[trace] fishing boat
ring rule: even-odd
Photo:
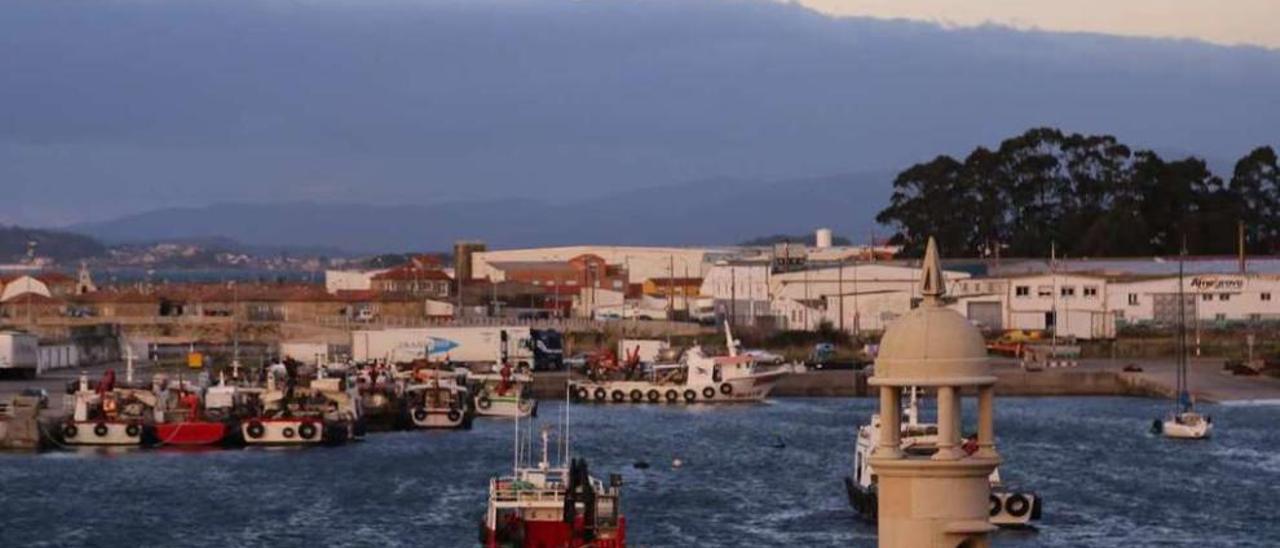
[[[63,444],[74,446],[140,446],[143,441],[144,430],[149,413],[156,406],[156,399],[149,387],[132,386],[128,383],[117,384],[114,370],[108,369],[100,380],[91,383],[85,374],[68,386],[68,395],[72,397],[72,416],[63,422],[59,430]]]
[[[414,428],[427,429],[470,429],[474,413],[470,403],[470,394],[465,384],[466,372],[458,373],[451,371],[436,369],[418,369],[413,371],[404,388],[406,410],[409,422]]]
[[[510,365],[505,363],[497,374],[468,374],[468,381],[473,388],[473,401],[477,415],[497,417],[525,417],[536,414],[537,402],[532,396],[533,377],[529,374],[514,373]]]
[[[793,365],[764,365],[752,356],[740,352],[727,321],[725,328],[728,352],[726,356],[708,356],[699,345],[686,350],[675,363],[652,365],[646,368],[641,367],[635,354],[629,355],[625,365],[614,367],[592,367],[588,378],[570,381],[569,393],[576,401],[602,403],[658,403],[675,404],[757,402],[765,399],[780,379],[797,368]]]
[[[845,478],[845,482],[849,503],[859,516],[868,521],[875,522],[878,516],[877,477],[870,465],[869,460],[880,438],[881,424],[879,414],[873,414],[869,423],[858,428],[853,463],[852,475]],[[994,525],[1007,528],[1027,528],[1041,518],[1043,498],[1034,492],[1013,489],[1003,483],[997,467],[990,475],[989,520]],[[936,424],[921,422],[919,418],[918,389],[912,387],[903,414],[900,439],[901,448],[905,453],[927,455],[937,451],[938,428]],[[971,452],[977,449],[975,441],[970,439],[965,443],[964,451]]]
[[[282,364],[274,364],[268,372],[265,388],[240,388],[250,399],[249,407],[255,411],[241,423],[241,433],[247,445],[300,446],[326,444],[340,444],[352,439],[358,417],[353,415],[358,408],[358,400],[353,400],[343,378],[316,378],[305,384],[297,372],[298,364],[287,361]],[[283,372],[284,386],[280,387],[277,381]]]
[[[522,548],[558,547],[579,548],[624,548],[626,544],[626,521],[621,511],[621,475],[611,474],[608,484],[590,475],[586,459],[570,458],[566,419],[557,448],[560,456],[559,466],[551,466],[549,429],[541,429],[542,458],[537,464],[523,463],[521,450],[520,417],[515,417],[515,453],[513,475],[490,478],[487,507],[480,525],[480,543],[487,548],[507,547]]]
[[[221,445],[227,440],[229,432],[235,431],[230,416],[224,416],[215,411],[212,415],[204,413],[204,390],[200,387],[181,380],[171,383],[161,375],[152,381],[157,398],[155,410],[155,421],[149,437],[149,445],[160,447],[204,447]]]
[[[1176,378],[1176,395],[1174,408],[1162,419],[1154,419],[1152,426],[1153,432],[1169,438],[1194,440],[1209,438],[1213,428],[1212,418],[1207,415],[1202,415],[1195,410],[1194,401],[1189,391],[1188,380],[1186,312],[1188,302],[1184,293],[1184,260],[1186,252],[1185,243],[1179,258],[1179,274],[1178,289],[1179,311],[1179,339]]]

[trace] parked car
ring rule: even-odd
[[[744,350],[743,354],[751,357],[758,362],[768,364],[780,364],[785,361],[785,357],[781,355],[761,349],[750,349]]]

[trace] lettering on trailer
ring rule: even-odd
[[[437,355],[445,353],[459,346],[459,344],[451,340],[433,337],[427,337],[425,343],[410,341],[402,341],[395,346],[396,350],[403,350],[413,352],[420,355],[425,348],[428,355]]]
[[[1190,284],[1192,289],[1202,291],[1243,291],[1245,284],[1244,278],[1209,276],[1198,276],[1191,279]]]

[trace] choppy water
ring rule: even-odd
[[[0,546],[472,546],[489,476],[509,470],[512,456],[510,421],[479,420],[473,431],[375,434],[362,444],[302,451],[229,451],[192,454],[140,452],[116,455],[68,453],[0,457]],[[1209,442],[1175,442],[1147,435],[1148,423],[1166,407],[1158,401],[1116,398],[1001,399],[998,403],[998,445],[1008,463],[1001,469],[1007,482],[1036,490],[1047,499],[1039,533],[998,533],[998,546],[1279,546],[1280,540],[1280,436],[1276,435],[1280,407],[1207,407],[1218,428]],[[873,400],[785,399],[762,405],[722,407],[576,406],[572,409],[575,454],[588,457],[596,476],[618,471],[625,477],[624,504],[633,546],[873,546],[874,529],[854,519],[840,482],[850,466],[853,428],[873,410]],[[549,401],[541,411],[547,422],[563,408]],[[648,460],[653,467],[637,471],[632,462]],[[778,435],[786,441],[786,449],[772,448]],[[679,470],[669,466],[675,456],[685,463]]]

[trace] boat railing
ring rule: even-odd
[[[565,497],[563,486],[557,483],[553,486],[538,487],[526,482],[516,481],[508,478],[490,480],[490,499],[499,502],[563,502]]]

